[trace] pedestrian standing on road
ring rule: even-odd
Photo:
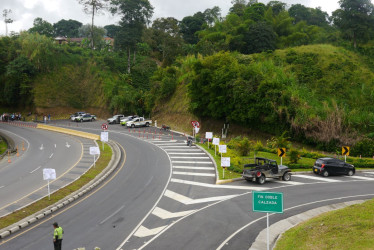
[[[53,225],[54,229],[53,242],[54,246],[54,250],[61,250],[62,245],[63,233],[64,233],[62,228],[60,226],[59,227],[57,222],[54,222]]]
[[[48,114],[48,119],[49,123],[51,120],[51,116],[52,115]]]

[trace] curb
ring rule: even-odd
[[[8,236],[38,221],[46,216],[51,214],[66,206],[76,200],[83,196],[104,181],[116,168],[120,160],[120,156],[121,152],[116,142],[112,141],[109,141],[108,144],[111,148],[113,153],[110,161],[107,167],[92,180],[81,188],[66,197],[42,210],[33,214],[26,218],[5,228],[0,230],[0,239],[3,239]]]
[[[311,219],[324,213],[344,208],[352,205],[364,203],[367,200],[357,200],[355,201],[351,201],[324,206],[306,211],[307,212],[300,213],[283,220],[277,222],[273,224],[269,227],[269,248],[272,249],[275,247],[277,242],[286,231],[298,225],[303,222]],[[255,250],[267,249],[267,230],[265,227],[258,235],[254,242],[249,248]]]
[[[100,136],[98,135],[93,134],[70,129],[59,127],[52,126],[48,125],[41,124],[37,124],[36,128],[41,129],[48,130],[50,131],[63,133],[76,136],[94,140],[100,140]]]

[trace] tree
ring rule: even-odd
[[[167,18],[159,18],[154,21],[152,25],[152,39],[154,42],[155,50],[160,52],[161,56],[160,60],[162,61],[164,65],[170,65],[178,55],[182,53],[182,48],[183,40],[181,36],[179,25],[179,21],[171,16]]]
[[[78,21],[70,19],[68,20],[61,19],[63,20],[58,21],[57,23],[53,24],[54,30],[56,36],[60,36],[69,38],[78,37],[78,30],[82,25],[82,23]]]
[[[8,28],[7,24],[10,23],[14,22],[13,21],[12,19],[7,16],[11,13],[12,13],[12,10],[10,9],[4,9],[3,12],[4,21],[6,28],[6,36],[8,36]]]
[[[91,47],[94,48],[95,48],[94,39],[93,40],[94,34],[94,19],[95,13],[99,13],[105,6],[105,3],[109,1],[110,0],[78,0],[80,4],[82,4],[84,7],[84,12],[92,15],[91,30]]]
[[[180,30],[183,35],[183,39],[188,43],[192,44],[196,44],[198,41],[198,37],[196,36],[196,32],[203,30],[203,26],[205,23],[205,17],[203,13],[199,12],[197,12],[192,16],[188,16],[183,18],[180,24]]]
[[[104,28],[95,26],[94,25],[93,32],[92,34],[92,28],[90,24],[85,24],[87,25],[84,25],[78,29],[79,37],[87,38],[91,38],[94,42],[95,45],[97,46],[102,42],[103,38],[106,33],[106,31]],[[92,38],[93,36],[93,40]]]
[[[36,18],[35,18],[33,23],[33,27],[29,29],[29,32],[32,33],[39,33],[40,35],[44,35],[48,37],[53,37],[54,35],[54,29],[51,23],[48,22],[39,17],[38,17]]]
[[[242,16],[246,7],[247,1],[245,0],[232,0],[231,3],[233,4],[231,8],[229,9],[229,13],[231,14],[235,14],[239,16]]]
[[[276,34],[273,30],[271,26],[265,22],[258,22],[251,25],[248,32],[244,33],[244,37],[243,39],[245,43],[245,45],[242,50],[241,52],[247,54],[257,53],[269,50],[274,50],[276,47]]]
[[[110,25],[108,25],[104,26],[104,28],[107,32],[107,36],[112,38],[116,38],[115,37],[119,31],[120,30],[120,26],[112,24]]]
[[[340,7],[341,8],[333,12],[332,17],[333,23],[340,29],[342,33],[349,37],[353,43],[355,49],[358,41],[363,41],[367,40],[374,24],[374,7],[370,0],[339,0]]]
[[[272,8],[273,14],[275,16],[279,15],[278,14],[286,9],[286,5],[288,4],[278,1],[271,1],[269,2],[268,2],[267,6],[268,8]]]
[[[143,32],[146,26],[150,23],[150,19],[153,14],[153,7],[148,0],[111,0],[111,10],[112,14],[118,13],[121,17],[120,25],[121,27],[120,31],[117,34],[115,41],[115,48],[122,50],[127,50],[128,60],[128,73],[132,72],[131,71],[131,51],[134,50],[134,58],[135,54],[136,44],[140,42],[142,37]]]
[[[221,9],[217,6],[215,6],[211,9],[209,8],[205,10],[203,14],[204,14],[206,23],[210,26],[212,26],[213,23],[214,25],[214,22],[220,20],[221,18]]]

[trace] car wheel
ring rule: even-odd
[[[328,177],[329,175],[328,171],[326,170],[325,170],[322,175],[325,177]]]
[[[83,119],[81,119],[80,122],[83,122]]]
[[[131,128],[134,128],[136,126],[133,124],[132,123]]]
[[[353,176],[354,174],[353,170],[349,170],[347,174],[349,176]]]
[[[146,123],[146,127],[149,127],[149,123]]]
[[[288,172],[284,174],[282,178],[284,181],[290,181],[291,179],[291,174]]]
[[[257,183],[261,185],[263,185],[264,184],[266,179],[264,175],[261,175],[261,176],[257,178]]]

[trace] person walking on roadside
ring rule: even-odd
[[[55,222],[53,224],[54,229],[53,242],[54,246],[54,250],[61,250],[62,244],[63,235],[64,231],[63,231],[62,227],[58,226],[58,224],[59,223]]]

